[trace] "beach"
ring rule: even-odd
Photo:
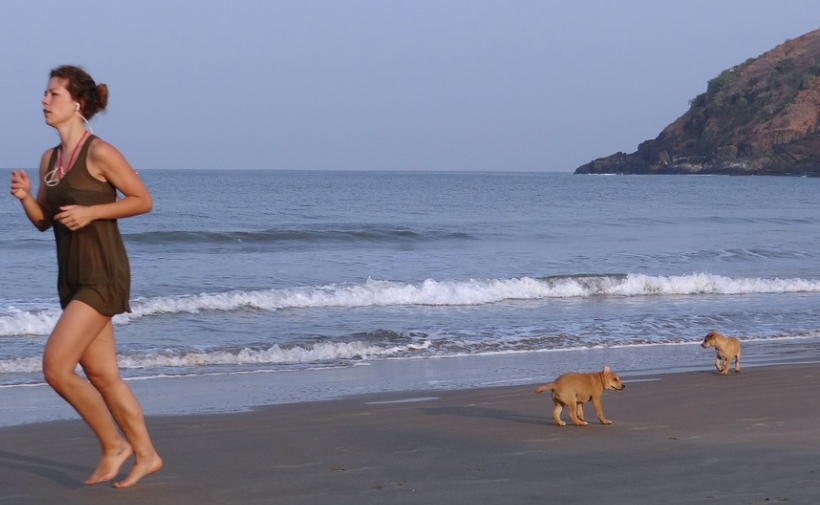
[[[534,395],[536,384],[434,391],[401,391],[350,396],[342,399],[261,406],[248,412],[147,417],[148,425],[166,464],[160,473],[146,477],[133,489],[117,490],[106,484],[88,488],[81,485],[95,465],[98,449],[89,429],[79,420],[27,424],[0,428],[0,503],[6,505],[52,503],[253,504],[474,503],[745,503],[816,503],[820,488],[820,433],[817,429],[819,368],[815,363],[744,367],[743,373],[722,376],[705,366],[697,371],[632,375],[623,392],[604,392],[603,411],[613,425],[599,425],[591,405],[585,409],[589,427],[556,426],[551,417],[552,403],[548,395]]]

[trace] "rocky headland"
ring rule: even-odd
[[[724,71],[720,75],[709,81],[705,92],[691,100],[689,110],[668,126],[655,139],[642,142],[635,153],[628,154],[621,152],[592,161],[576,169],[575,174],[700,174],[820,176],[820,48],[820,29],[786,42],[763,54]]]

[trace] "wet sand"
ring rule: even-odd
[[[532,393],[538,384],[452,391],[415,391],[356,396],[340,400],[267,406],[243,413],[148,417],[148,425],[166,464],[162,472],[145,478],[133,489],[117,490],[106,484],[87,488],[81,484],[95,466],[99,450],[88,428],[80,421],[61,421],[0,428],[0,504],[269,504],[339,504],[622,503],[816,503],[820,493],[820,431],[817,420],[820,409],[820,364],[745,367],[743,373],[720,376],[711,371],[653,375],[625,379],[625,391],[604,393],[604,412],[614,425],[599,425],[590,404],[585,409],[589,427],[556,426],[551,417],[552,403],[548,395]]]

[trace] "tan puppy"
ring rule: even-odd
[[[613,423],[604,417],[601,404],[601,396],[604,390],[622,391],[625,387],[621,382],[618,375],[610,371],[609,367],[604,367],[601,372],[584,374],[571,372],[561,375],[552,383],[538,387],[534,392],[539,393],[546,391],[552,391],[552,397],[555,407],[553,414],[554,421],[560,426],[567,424],[561,420],[560,415],[564,406],[568,407],[569,416],[574,425],[583,426],[589,424],[584,420],[583,409],[583,404],[591,400],[594,406],[598,418],[602,424],[608,425]]]
[[[702,348],[706,348],[715,347],[716,353],[715,368],[723,375],[727,375],[733,358],[735,360],[735,372],[740,373],[740,343],[738,339],[733,337],[725,337],[717,332],[711,331],[705,338],[701,345]],[[726,364],[720,364],[722,360]]]

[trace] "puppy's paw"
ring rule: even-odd
[[[602,424],[607,425],[611,425],[612,423],[612,421],[608,420],[605,420],[601,421]]]

